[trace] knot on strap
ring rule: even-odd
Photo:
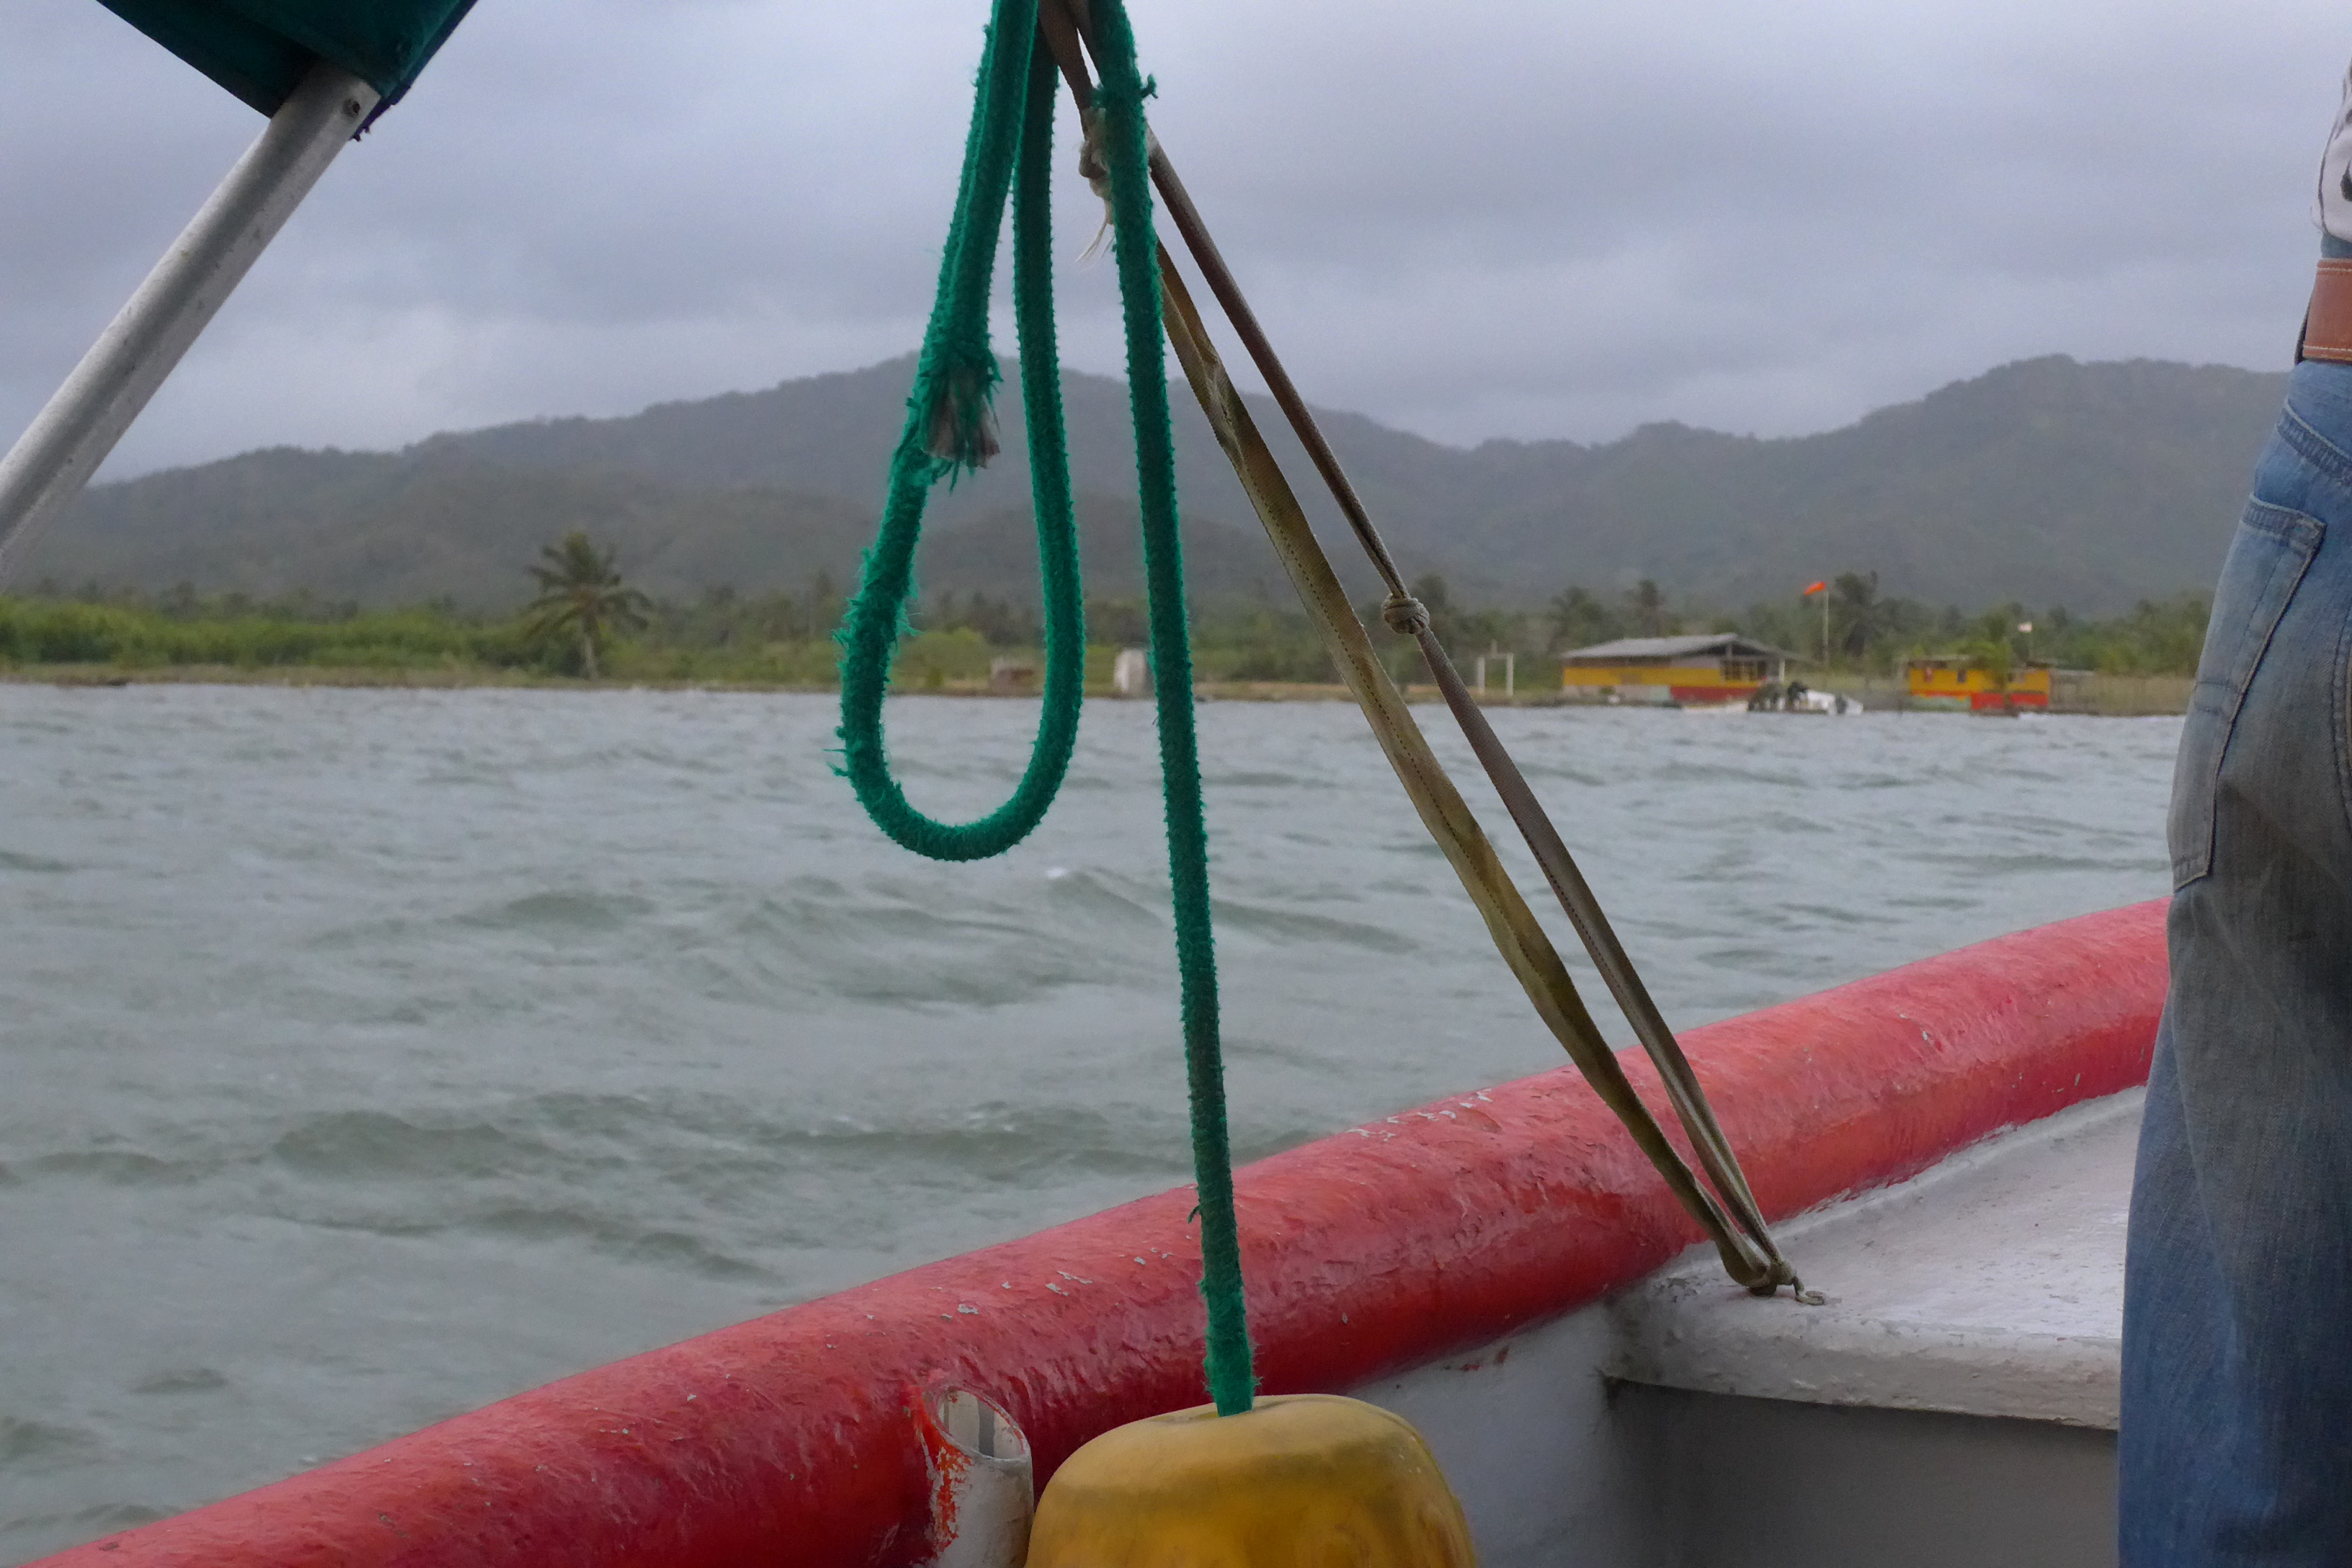
[[[1082,261],[1091,261],[1100,253],[1114,229],[1110,174],[1103,142],[1108,121],[1100,107],[1090,107],[1082,112],[1083,135],[1078,151],[1077,169],[1103,206],[1103,216],[1096,233],[1080,256]]]
[[[1425,605],[1409,594],[1397,594],[1385,600],[1382,608],[1382,620],[1391,630],[1402,635],[1417,637],[1430,628],[1431,619]]]
[[[1100,108],[1090,107],[1082,113],[1083,136],[1079,146],[1077,168],[1097,197],[1108,204],[1111,198],[1110,175],[1103,144],[1108,120]]]
[[[1104,142],[1108,121],[1104,110],[1100,106],[1087,108],[1081,116],[1084,132],[1078,149],[1077,170],[1104,206],[1104,217],[1097,233],[1081,255],[1080,260],[1090,260],[1099,253],[1113,231],[1112,195],[1109,170]],[[1147,163],[1160,154],[1155,133],[1146,127]],[[1150,96],[1151,86],[1147,82],[1146,96]]]
[[[1794,1300],[1801,1305],[1819,1306],[1826,1304],[1826,1298],[1822,1292],[1808,1289],[1787,1259],[1774,1256],[1761,1276],[1751,1280],[1742,1279],[1750,1295],[1761,1298],[1774,1297],[1782,1286],[1788,1287]]]

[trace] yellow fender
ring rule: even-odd
[[[1297,1394],[1260,1398],[1249,1412],[1220,1418],[1208,1405],[1115,1427],[1079,1448],[1059,1468],[1038,1502],[1026,1568],[1474,1568],[1475,1558],[1463,1511],[1421,1436],[1404,1419],[1370,1404],[1332,1394]]]

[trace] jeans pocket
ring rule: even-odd
[[[2176,889],[2210,871],[2219,774],[2242,705],[2284,613],[2325,536],[2325,524],[2308,515],[2257,500],[2250,501],[2223,564],[2178,756],[2168,826],[2168,839]]]

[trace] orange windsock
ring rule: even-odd
[[[1825,592],[1827,585],[1825,581],[1817,581],[1804,589],[1800,596],[1809,596],[1814,594]]]

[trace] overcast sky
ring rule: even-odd
[[[1308,396],[1453,442],[1502,436],[1604,439],[1660,418],[1765,435],[1820,430],[2011,359],[2050,353],[2283,366],[2310,277],[2312,176],[2352,42],[2352,20],[2331,0],[1131,0],[1160,132]],[[392,447],[436,431],[542,415],[607,414],[872,363],[916,345],[954,184],[984,0],[482,0],[415,91],[338,164],[123,446],[114,474],[274,444]],[[259,118],[89,0],[0,0],[0,420],[10,440],[261,124]],[[1118,366],[1108,265],[1077,262],[1100,213],[1073,173],[1061,188],[1066,357],[1083,369]]]

